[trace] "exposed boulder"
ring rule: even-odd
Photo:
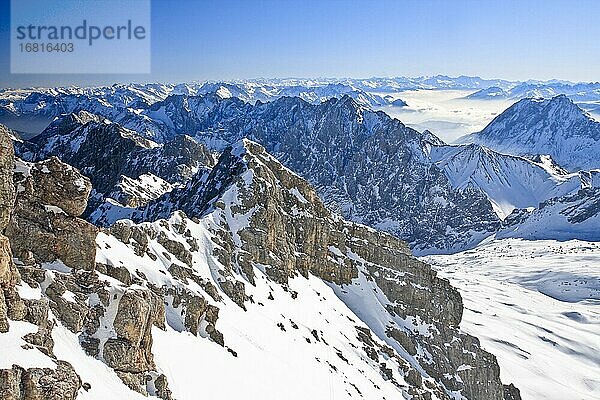
[[[50,306],[55,315],[57,315],[63,324],[74,333],[78,333],[82,328],[89,309],[85,301],[75,295],[72,291],[68,291],[67,288],[59,277],[46,288],[45,293],[51,301]]]
[[[168,386],[168,382],[165,375],[161,374],[155,379],[154,384],[156,389],[156,393],[158,397],[164,400],[172,400],[172,394]]]
[[[77,217],[85,209],[91,188],[89,180],[72,167],[55,158],[33,164],[18,161],[15,173],[15,183],[17,187],[17,195],[14,211],[5,234],[10,238],[12,250],[16,257],[27,263],[61,261],[69,267],[90,270],[94,269],[96,227]]]
[[[12,176],[15,161],[11,138],[8,131],[4,126],[0,125],[0,333],[9,331],[9,324],[8,319],[22,319],[24,307],[14,287],[20,280],[19,274],[13,262],[11,248],[9,240],[4,234],[6,228],[10,220],[14,205],[15,197],[15,191]]]
[[[62,162],[57,157],[51,157],[50,159],[44,160],[34,164],[34,168],[31,169],[31,174],[35,185],[33,194],[41,203],[51,205],[58,207],[70,216],[80,216],[85,209],[91,190],[91,184],[88,178],[79,173],[76,169]]]
[[[518,388],[516,388],[512,383],[508,385],[504,385],[504,400],[521,400],[521,396]]]
[[[69,363],[65,361],[57,361],[57,366],[55,369],[47,368],[33,368],[25,369],[16,365],[9,369],[0,370],[0,399],[5,400],[19,400],[23,399],[32,400],[70,400],[75,399],[82,384],[80,378]]]
[[[0,288],[7,289],[12,287],[19,282],[19,277],[18,272],[13,263],[12,258],[12,254],[9,239],[1,234],[0,235]]]
[[[112,323],[116,337],[109,338],[104,344],[102,350],[102,356],[107,365],[114,369],[126,385],[140,393],[147,394],[146,381],[146,375],[155,369],[152,351],[152,336],[151,327],[156,326],[165,330],[165,312],[163,300],[149,289],[128,289],[120,296],[116,314]]]

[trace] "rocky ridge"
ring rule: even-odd
[[[380,325],[367,326],[409,363],[400,362],[403,378],[421,386],[422,379],[432,379],[429,383],[437,396],[447,396],[450,391],[461,391],[468,398],[502,398],[503,387],[497,378],[498,368],[493,356],[481,349],[477,340],[456,330],[462,316],[462,303],[459,294],[445,281],[436,278],[430,267],[412,258],[407,245],[393,237],[344,220],[331,214],[306,182],[284,167],[258,144],[248,141],[243,141],[224,151],[212,172],[195,187],[187,192],[183,190],[163,204],[155,204],[160,214],[167,215],[172,211],[167,206],[184,210],[187,215],[208,218],[218,226],[210,228],[222,248],[217,252],[219,261],[226,269],[225,276],[238,276],[238,282],[218,283],[224,291],[240,305],[252,297],[245,294],[245,286],[255,284],[257,266],[272,280],[286,286],[293,277],[314,275],[330,283],[338,295],[351,309],[361,295],[348,288],[357,285],[372,288],[367,293],[381,293],[378,301],[385,306],[367,311],[377,314]],[[367,351],[371,339],[364,338]],[[419,394],[413,387],[408,393]],[[353,309],[358,315],[365,310]]]
[[[44,242],[57,233],[46,229],[34,245],[9,228],[11,223],[58,217],[65,227],[83,223],[78,216],[83,211],[91,185],[77,171],[56,159],[32,163],[18,161],[15,171],[16,199],[7,230],[9,243],[16,249],[16,267],[7,250],[2,257],[4,269],[3,291],[9,324],[24,320],[38,325],[38,333],[28,336],[33,350],[54,361],[51,332],[62,331],[77,338],[83,351],[97,362],[107,365],[126,386],[140,393],[168,399],[173,396],[166,382],[177,378],[163,374],[153,352],[161,349],[153,344],[156,337],[187,331],[219,346],[227,357],[244,360],[247,352],[229,329],[224,335],[219,328],[220,309],[228,310],[224,318],[253,314],[273,297],[294,304],[296,298],[320,300],[302,289],[315,277],[326,283],[320,290],[332,290],[347,308],[349,322],[336,324],[346,330],[351,345],[363,350],[356,355],[336,347],[334,357],[325,364],[338,376],[360,365],[379,383],[365,386],[359,380],[346,388],[360,394],[380,390],[404,393],[415,398],[448,398],[459,391],[469,399],[501,399],[512,390],[502,385],[494,357],[480,348],[477,340],[457,330],[463,310],[460,295],[426,265],[412,258],[406,245],[394,237],[346,221],[330,213],[310,186],[255,143],[244,141],[226,150],[210,174],[204,174],[190,208],[154,222],[133,223],[124,220],[95,236],[95,230],[88,233],[96,243],[85,250],[89,242],[72,242],[59,239],[60,247],[42,251]],[[68,363],[56,359],[54,368],[24,369],[17,366],[2,370],[0,384],[10,388],[36,387],[40,399],[70,398],[100,389],[77,376]],[[320,348],[340,340],[324,328],[307,330],[307,343]],[[373,318],[356,318],[366,311],[358,306],[356,288],[361,288],[382,307],[370,312]],[[303,332],[294,321],[277,324],[280,337]],[[48,388],[59,379],[65,391],[57,394]],[[19,297],[19,293],[39,293],[39,300]],[[9,185],[1,191],[10,201],[12,190]],[[75,250],[83,251],[78,259],[69,255]],[[7,167],[12,164],[10,155],[4,158]]]
[[[348,96],[313,105],[298,98],[282,98],[269,103],[250,105],[236,98],[223,99],[211,94],[203,96],[170,96],[166,100],[155,103],[140,115],[133,115],[126,126],[139,132],[157,130],[170,137],[188,133],[213,151],[222,151],[224,147],[245,137],[260,143],[285,165],[311,182],[329,207],[348,219],[387,231],[407,241],[418,250],[450,251],[466,247],[496,230],[500,221],[484,194],[475,188],[453,188],[445,174],[428,158],[428,143],[440,141],[428,132],[421,134],[380,112],[371,111],[360,106]],[[67,149],[57,145],[56,135],[48,128],[47,135],[36,139],[35,149],[50,149],[50,151],[37,150],[35,159],[54,154],[68,161],[75,154],[89,165],[104,165],[112,163],[112,156],[96,160],[86,156],[87,151]],[[106,223],[116,220],[102,211],[92,221]],[[108,179],[102,179],[100,192],[106,192]],[[68,143],[77,143],[77,134],[70,134]],[[105,142],[99,141],[94,145],[105,148]],[[127,210],[117,210],[120,219]],[[73,162],[84,171],[83,165]],[[103,208],[115,208],[105,204]]]
[[[30,142],[16,142],[17,152],[24,160],[43,160],[54,155],[79,169],[91,179],[94,191],[88,209],[83,215],[87,217],[100,204],[109,198],[126,206],[140,206],[184,183],[200,169],[211,167],[214,163],[213,155],[203,146],[188,136],[180,135],[163,144],[157,144],[140,136],[136,133],[88,112],[82,111],[75,114],[64,115],[54,120],[52,124]]]

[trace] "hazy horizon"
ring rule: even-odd
[[[567,3],[559,1],[511,1],[500,3],[464,1],[450,3],[439,1],[406,2],[402,1],[361,2],[353,1],[302,2],[182,1],[176,3],[160,0],[152,0],[151,35],[151,74],[11,74],[9,54],[10,30],[10,1],[0,0],[0,87],[60,86],[73,85],[92,86],[128,83],[249,80],[262,78],[311,77],[351,78],[404,76],[463,75],[514,81],[558,79],[574,82],[595,82],[600,68],[600,57],[595,39],[600,33],[595,17],[600,14],[600,3],[586,0]]]

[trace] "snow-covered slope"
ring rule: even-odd
[[[509,93],[501,88],[497,87],[490,87],[488,88],[482,89],[469,95],[465,97],[465,99],[478,100],[504,99],[509,97]]]
[[[536,207],[541,203],[549,199],[578,191],[582,186],[582,181],[579,173],[569,174],[554,170],[549,166],[542,166],[520,157],[510,156],[498,153],[478,145],[473,144],[461,146],[431,146],[430,155],[433,162],[445,172],[453,186],[459,188],[464,188],[471,185],[483,191],[486,195],[500,218],[504,219],[516,208]]]
[[[483,343],[498,356],[502,377],[516,383],[524,400],[562,400],[566,399],[593,400],[600,398],[600,281],[600,244],[578,241],[558,242],[549,240],[535,241],[504,239],[482,245],[473,250],[449,256],[432,256],[426,258],[440,273],[458,287],[465,301],[464,330],[481,338]]]
[[[76,217],[85,207],[85,199],[78,190],[76,200],[69,197],[73,182],[66,181],[64,186],[47,185],[66,171],[74,182],[82,179],[78,172],[54,159],[47,173],[43,163],[32,164],[32,174],[18,173],[19,187],[6,238],[0,235],[0,282],[8,295],[0,300],[9,313],[0,315],[0,342],[6,351],[6,367],[0,373],[6,387],[27,398],[33,389],[42,392],[41,399],[50,400],[48,382],[66,381],[50,389],[61,398],[140,397],[125,389],[168,400],[198,398],[228,399],[233,397],[305,399],[307,395],[318,399],[393,398],[511,400],[519,398],[516,387],[502,385],[495,357],[481,348],[477,339],[459,331],[463,303],[458,293],[426,264],[414,259],[405,243],[389,235],[346,221],[328,211],[308,183],[287,169],[256,143],[245,140],[225,149],[209,176],[190,195],[186,214],[178,210],[167,218],[138,224],[125,220],[101,231],[91,244],[67,241],[55,247],[48,233],[31,227],[26,235],[15,224],[51,221],[62,223],[53,233],[59,234],[67,226],[87,223]],[[86,258],[83,269],[80,258],[61,258],[75,252]],[[10,248],[18,249],[15,267],[10,258]],[[91,187],[88,180],[82,190],[89,194]],[[32,244],[29,236],[34,234],[38,241]],[[48,255],[44,246],[56,252]]]
[[[600,241],[600,188],[585,188],[567,195],[550,199],[540,204],[538,208],[524,209],[516,209],[506,219],[501,230],[497,233],[496,237],[516,237],[528,239],[550,239],[563,240],[578,239],[594,241]]]
[[[571,170],[600,168],[600,123],[594,120],[563,94],[547,100],[537,99],[524,99],[510,107],[497,117],[482,131],[465,137],[461,139],[461,143],[478,143],[507,154],[530,156],[545,154],[549,155],[560,165]]]

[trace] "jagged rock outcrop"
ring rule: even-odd
[[[10,239],[13,252],[23,263],[48,262],[60,260],[69,267],[91,270],[94,266],[96,227],[78,217],[84,211],[91,188],[89,180],[72,167],[54,157],[47,160],[31,164],[18,160],[15,172],[15,184],[17,188],[17,194],[14,211],[5,233]]]
[[[0,125],[0,332],[7,332],[9,328],[8,318],[17,319],[21,317],[23,306],[19,296],[15,289],[15,285],[19,282],[20,278],[18,272],[13,264],[12,255],[9,239],[4,234],[10,219],[14,205],[15,197],[15,191],[12,179],[12,171],[14,167],[14,152],[12,146],[12,142],[8,131],[5,127]]]
[[[14,152],[11,138],[8,131],[4,126],[0,125],[0,231],[3,232],[8,223],[11,211],[13,207],[15,196],[15,191],[12,179],[14,164]]]
[[[165,330],[165,316],[164,305],[161,298],[148,289],[130,289],[122,293],[118,299],[117,311],[114,320],[108,322],[112,324],[115,335],[105,340],[101,347],[96,349],[107,364],[115,370],[124,383],[132,389],[147,395],[147,382],[153,380],[152,373],[155,369],[152,351],[152,338],[151,329],[153,325]],[[94,337],[95,332],[88,330],[86,334],[86,341]],[[96,344],[101,342],[97,337]]]
[[[29,322],[37,326],[37,332],[25,334],[24,341],[34,346],[43,353],[55,359],[56,368],[23,368],[14,364],[11,369],[0,369],[0,398],[8,400],[28,399],[43,400],[75,399],[81,384],[80,378],[68,362],[57,360],[53,354],[54,341],[51,336],[52,323],[48,318],[48,304],[46,300],[22,299],[16,287],[22,279],[13,261],[9,238],[2,234],[6,231],[9,236],[14,215],[15,200],[14,196],[15,190],[12,177],[15,160],[10,137],[6,129],[0,125],[0,194],[1,198],[0,217],[0,333],[7,333],[10,328],[8,320]],[[72,212],[74,204],[65,199],[66,203],[59,202]],[[45,184],[41,184],[40,192],[51,189]],[[43,197],[58,200],[46,191]]]
[[[171,225],[164,223],[160,224],[168,230],[172,229],[185,236],[188,240],[182,242],[169,238],[165,231],[157,231],[156,227],[147,224],[139,225],[134,225],[129,221],[120,221],[111,227],[110,232],[121,242],[131,247],[135,254],[142,257],[147,256],[154,260],[160,256],[169,258],[170,265],[167,270],[172,276],[175,281],[170,285],[165,285],[158,287],[154,284],[149,284],[154,294],[163,299],[169,309],[180,310],[181,324],[185,329],[195,335],[205,335],[220,345],[224,346],[223,334],[217,330],[215,326],[218,320],[219,308],[207,299],[220,303],[222,297],[215,285],[209,281],[200,277],[193,268],[192,252],[201,250],[185,225],[185,218],[180,223]],[[230,280],[231,276],[217,280],[224,292],[234,298],[236,303],[243,307],[243,302],[248,299],[244,294],[242,282]],[[119,280],[144,281],[143,273],[133,277],[127,270],[117,269],[109,264],[105,265],[100,264],[102,270]],[[150,250],[150,246],[154,241],[166,250],[161,254],[157,254]],[[188,288],[190,284],[198,286],[207,297]],[[154,321],[163,321],[165,310],[163,305],[159,317]],[[235,287],[241,292],[240,299],[235,296]]]
[[[479,340],[460,331],[459,326],[462,315],[462,301],[460,295],[446,280],[438,278],[430,266],[413,258],[406,243],[390,235],[346,221],[330,213],[308,183],[284,167],[258,144],[245,140],[225,150],[210,174],[191,183],[187,188],[175,191],[161,201],[150,205],[153,214],[166,215],[177,209],[184,210],[187,215],[208,218],[217,222],[211,231],[217,244],[215,254],[225,268],[224,273],[240,274],[253,285],[254,271],[258,266],[275,282],[287,286],[289,280],[299,275],[314,275],[339,288],[339,297],[351,307],[359,301],[346,290],[357,282],[371,282],[373,292],[382,294],[385,299],[378,321],[387,321],[384,329],[375,325],[370,328],[392,347],[409,355],[414,371],[404,371],[407,380],[412,382],[415,393],[423,395],[421,379],[434,378],[434,386],[443,393],[459,391],[468,399],[503,400],[504,387],[499,377],[499,368],[494,356],[482,349]],[[224,280],[219,283],[224,292],[240,306],[246,301],[243,285],[239,293],[228,290]]]
[[[25,369],[15,364],[12,369],[0,370],[0,399],[5,400],[18,400],[22,399],[35,400],[71,400],[75,399],[82,384],[80,378],[69,363],[64,361],[58,361],[56,369],[44,368],[31,368]]]
[[[43,160],[55,155],[65,162],[79,169],[90,178],[94,189],[94,195],[90,202],[87,217],[107,196],[128,206],[140,206],[172,189],[172,185],[186,182],[198,169],[210,167],[214,164],[213,156],[204,146],[186,135],[178,135],[163,144],[158,144],[141,136],[135,132],[85,111],[60,116],[40,134],[30,141],[17,146],[17,153],[27,160],[32,161]]]

